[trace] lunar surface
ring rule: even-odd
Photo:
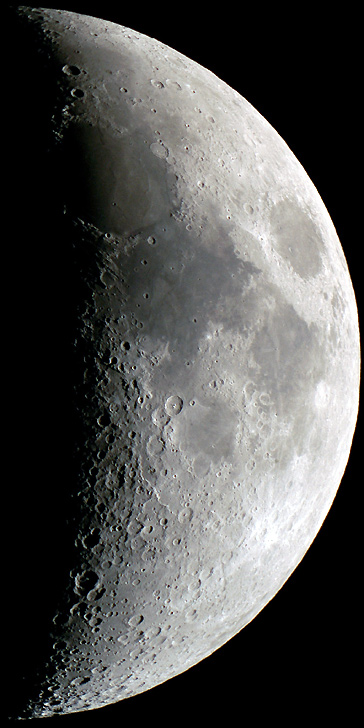
[[[13,604],[19,618],[18,657],[22,695],[17,708],[19,717],[39,717],[94,709],[141,693],[183,672],[212,653],[248,624],[276,594],[304,556],[326,517],[346,467],[357,417],[359,378],[359,339],[356,303],[344,255],[327,210],[306,173],[280,136],[244,98],[206,69],[152,38],[109,22],[64,11],[22,8],[14,12],[14,26],[32,84],[14,96],[11,122],[20,133],[12,185],[23,205],[17,246],[23,303],[19,323],[24,351],[32,352],[22,380],[35,398],[25,408],[23,456],[31,465],[42,451],[37,484],[21,495],[26,548],[21,557],[23,590],[36,615],[30,626],[22,605]],[[33,437],[37,450],[26,451],[32,428],[31,412],[40,416]],[[35,245],[25,245],[23,230],[36,231]]]

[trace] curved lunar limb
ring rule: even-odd
[[[298,565],[319,530],[335,496],[349,456],[358,408],[359,342],[356,303],[344,255],[330,217],[315,187],[281,137],[245,99],[206,69],[159,42],[128,28],[87,16],[56,10],[17,8],[13,19],[34,86],[14,101],[15,136],[26,114],[29,134],[19,144],[19,166],[9,183],[24,202],[21,225],[37,232],[35,247],[20,246],[22,306],[31,321],[22,338],[26,349],[45,353],[30,359],[28,375],[33,384],[26,411],[37,409],[42,391],[41,434],[30,435],[44,453],[37,487],[24,493],[23,531],[34,549],[23,571],[26,588],[36,588],[37,612],[32,628],[14,606],[20,624],[19,649],[24,650],[20,680],[24,697],[23,715],[38,717],[97,708],[148,690],[191,667],[232,638],[264,608]]]

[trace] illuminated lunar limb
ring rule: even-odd
[[[315,187],[283,140],[248,102],[209,71],[154,39],[109,22],[64,11],[18,9],[21,31],[42,54],[39,74],[42,134],[33,128],[45,174],[34,180],[33,202],[40,199],[55,236],[47,247],[50,275],[63,303],[56,311],[61,346],[54,342],[55,360],[69,350],[67,365],[48,379],[72,394],[67,427],[54,439],[65,444],[62,454],[52,459],[52,469],[64,468],[62,497],[43,522],[59,574],[42,582],[45,635],[44,658],[30,691],[30,711],[35,717],[93,709],[140,693],[177,675],[212,653],[250,622],[284,584],[313,541],[331,505],[347,463],[357,414],[359,375],[359,342],[356,303],[345,259],[332,222]],[[63,463],[69,448],[75,448],[69,472]],[[29,203],[28,217],[37,215]]]

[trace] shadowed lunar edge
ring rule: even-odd
[[[106,21],[61,11],[19,8],[11,20],[37,85],[14,97],[12,124],[23,174],[11,171],[8,186],[24,199],[22,227],[37,231],[36,245],[22,244],[19,270],[20,312],[26,319],[23,348],[34,353],[29,361],[25,411],[40,413],[40,425],[23,440],[27,463],[42,448],[37,490],[24,493],[21,529],[29,548],[22,589],[30,591],[37,585],[36,606],[25,615],[15,601],[13,618],[19,625],[14,662],[19,688],[13,712],[37,717],[93,709],[145,691],[196,664],[241,630],[276,593],[300,561],[322,524],[341,480],[350,450],[358,403],[359,351],[356,305],[345,260],[334,229],[317,191],[282,139],[246,101],[207,70],[154,40]],[[28,135],[19,134],[26,113]]]

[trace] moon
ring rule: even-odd
[[[31,295],[34,320],[43,323],[28,338],[47,343],[47,358],[33,363],[32,376],[45,393],[44,420],[52,426],[43,443],[46,477],[38,492],[23,495],[35,515],[39,504],[48,501],[35,529],[36,579],[43,607],[35,632],[38,649],[36,673],[25,663],[26,705],[21,715],[39,717],[89,710],[140,694],[197,664],[247,626],[281,588],[305,554],[325,519],[346,467],[357,416],[359,380],[359,340],[356,303],[344,255],[328,212],[306,173],[280,136],[245,99],[206,69],[152,38],[112,23],[62,10],[17,9],[18,27],[37,86],[32,91],[39,113],[29,123],[30,134],[21,150],[23,174],[19,183],[27,225],[40,227],[38,251],[22,250],[24,300]],[[40,276],[40,262],[48,259],[48,276]]]

